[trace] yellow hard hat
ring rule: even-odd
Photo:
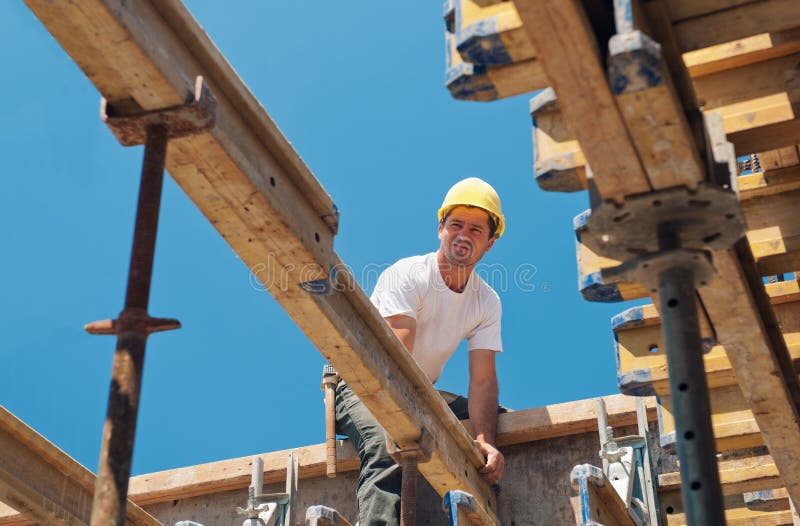
[[[501,205],[499,196],[492,186],[475,176],[462,180],[453,185],[447,193],[441,207],[438,211],[439,223],[451,209],[457,206],[473,206],[483,209],[493,217],[496,226],[495,238],[500,238],[505,230],[505,220],[501,210]]]

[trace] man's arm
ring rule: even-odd
[[[496,483],[502,476],[504,468],[504,456],[495,448],[496,438],[498,400],[498,385],[495,364],[495,351],[483,349],[476,349],[469,352],[469,358],[470,380],[468,398],[468,409],[476,443],[487,459],[486,463],[480,471],[484,479],[491,483]]]
[[[384,318],[387,322],[399,339],[404,345],[409,353],[409,354],[413,354],[416,332],[416,320],[410,316],[404,315],[395,315]]]

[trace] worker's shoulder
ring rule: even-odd
[[[475,279],[470,285],[474,285],[480,301],[490,305],[495,305],[500,308],[501,300],[499,295],[495,289],[478,273],[474,271],[473,275]]]

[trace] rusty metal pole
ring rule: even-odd
[[[416,512],[418,469],[418,454],[416,449],[412,451],[402,451],[398,453],[400,457],[400,465],[402,473],[401,500],[400,526],[416,526]]]
[[[90,526],[124,525],[129,481],[147,336],[152,332],[165,328],[162,320],[150,318],[147,312],[149,297],[168,136],[166,125],[150,125],[147,131],[133,243],[124,309],[111,329],[118,335],[112,368],[112,375],[107,414],[104,429]],[[104,321],[86,327],[91,332],[101,332],[98,328]]]
[[[105,98],[101,102],[101,117],[123,146],[145,145],[134,235],[124,309],[117,320],[105,320],[86,324],[85,329],[92,334],[117,334],[117,342],[113,362],[108,408],[103,433],[99,465],[92,510],[91,526],[123,526],[125,521],[127,497],[147,336],[152,333],[180,328],[180,322],[174,319],[149,317],[148,307],[162,187],[168,140],[207,132],[215,127],[217,102],[205,85],[202,77],[198,76],[187,102],[180,105],[126,115],[117,114]]]

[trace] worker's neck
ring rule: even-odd
[[[471,274],[474,268],[474,264],[466,265],[455,264],[446,260],[440,252],[437,257],[438,267],[443,280],[447,287],[455,292],[459,293],[463,292],[467,285]]]

